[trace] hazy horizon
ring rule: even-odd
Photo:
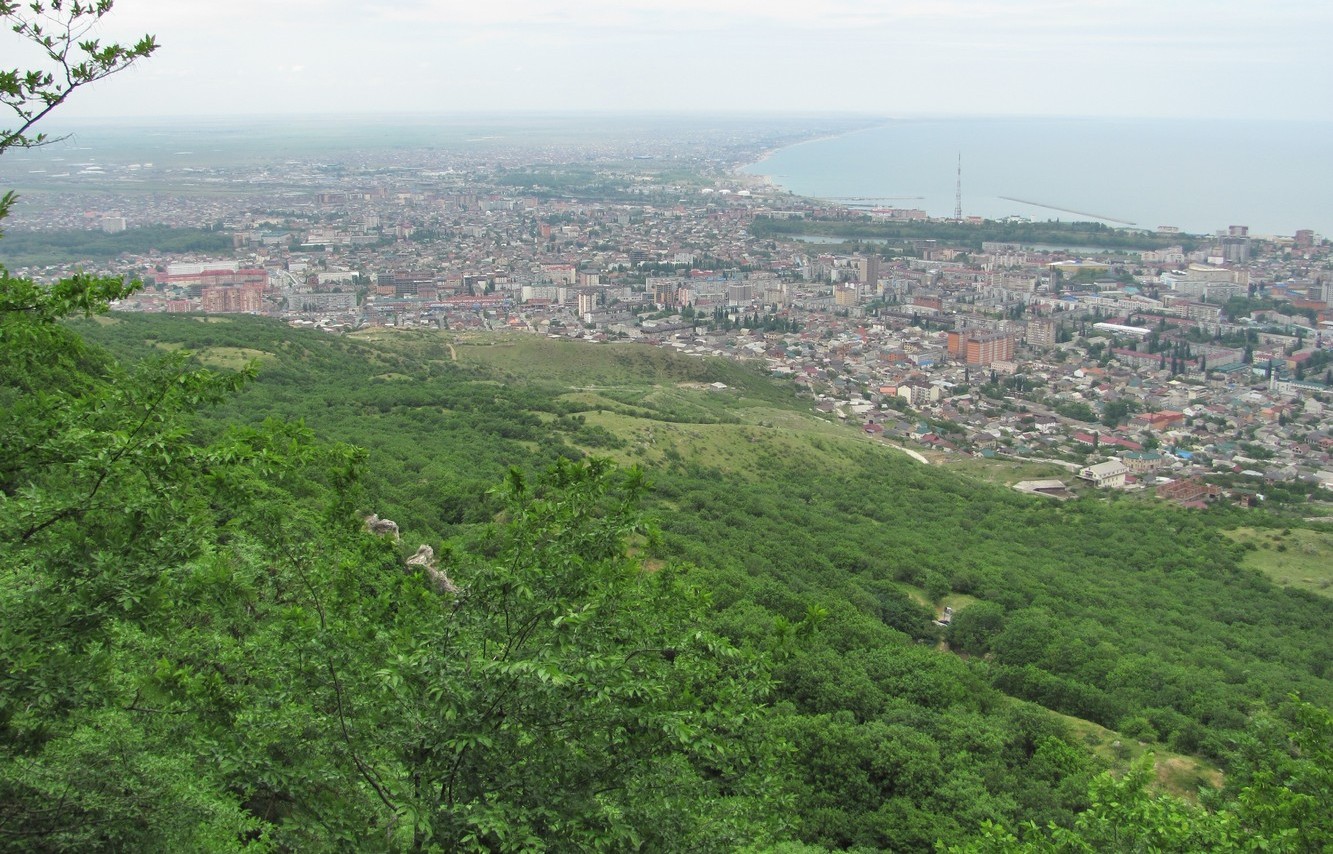
[[[1333,54],[1324,49],[1333,33],[1333,6],[1308,0],[1261,7],[1235,0],[1158,3],[1140,0],[1071,3],[1063,0],[907,0],[895,3],[843,0],[817,5],[785,0],[583,0],[574,9],[526,0],[471,4],[448,0],[402,0],[388,5],[352,0],[294,0],[277,6],[256,0],[234,0],[225,4],[148,0],[119,0],[94,35],[123,42],[151,32],[162,46],[154,56],[88,92],[78,92],[61,110],[61,121],[82,117],[198,116],[554,112],[824,113],[903,117],[936,116],[1299,119],[1333,119],[1323,82],[1333,77]],[[0,47],[18,68],[37,64],[37,57],[8,32],[0,34]]]
[[[241,120],[270,121],[277,119],[296,121],[402,118],[407,119],[484,119],[488,121],[533,119],[626,118],[648,119],[685,117],[760,120],[790,120],[802,118],[833,119],[865,122],[867,126],[904,121],[930,120],[1005,121],[1013,120],[1130,121],[1175,120],[1203,123],[1271,123],[1280,125],[1333,124],[1333,116],[1296,116],[1277,118],[1233,116],[1164,116],[1145,114],[1082,114],[1062,112],[1024,113],[913,112],[883,113],[840,110],[750,110],[725,108],[711,109],[579,109],[561,110],[532,108],[513,110],[508,109],[341,111],[294,111],[217,113],[89,114],[51,117],[42,124],[47,129],[68,125],[108,126],[141,122],[225,122]]]

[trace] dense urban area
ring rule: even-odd
[[[1055,461],[1069,477],[1023,482],[1020,488],[1061,498],[1077,488],[1155,489],[1160,497],[1193,506],[1219,501],[1302,504],[1333,487],[1333,435],[1325,409],[1333,403],[1333,250],[1311,231],[1263,237],[1235,224],[1207,236],[1055,222],[1036,232],[1019,216],[1000,223],[962,216],[944,219],[874,199],[806,199],[740,170],[782,139],[769,138],[550,147],[542,152],[482,149],[466,154],[360,156],[333,164],[302,161],[166,168],[147,163],[102,166],[68,153],[61,173],[42,170],[43,191],[27,194],[9,221],[3,259],[14,273],[49,282],[82,269],[141,279],[143,290],[115,306],[119,311],[263,314],[331,334],[371,328],[510,331],[604,342],[616,339],[763,364],[812,399],[812,406],[868,435],[922,453]]]

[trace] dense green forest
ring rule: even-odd
[[[101,231],[69,229],[42,231],[7,230],[0,244],[0,262],[12,269],[31,266],[61,265],[86,261],[106,261],[124,254],[207,252],[231,251],[232,239],[230,234],[207,229],[170,227],[163,224],[130,228],[124,231],[109,234]]]
[[[838,240],[855,240],[870,239],[902,242],[910,240],[933,239],[954,247],[966,247],[980,252],[983,242],[1008,242],[1029,246],[1035,244],[1077,247],[1094,247],[1135,251],[1181,245],[1188,251],[1197,245],[1198,239],[1188,235],[1160,235],[1139,230],[1112,227],[1099,222],[1082,221],[1008,222],[988,220],[978,224],[940,221],[885,222],[872,220],[868,217],[830,220],[756,218],[749,231],[757,237],[800,236],[823,236]]]
[[[1240,511],[1188,512],[1121,499],[1050,503],[902,457],[807,415],[802,402],[755,370],[636,346],[590,346],[525,336],[472,339],[429,334],[339,338],[256,319],[120,315],[46,330],[96,343],[65,367],[24,362],[33,390],[51,388],[46,371],[71,370],[98,403],[9,400],[7,435],[66,404],[80,413],[46,441],[59,446],[6,473],[7,519],[59,517],[102,468],[123,510],[88,528],[86,514],[6,530],[4,565],[24,582],[6,587],[6,666],[15,687],[0,714],[8,746],[0,829],[34,818],[59,785],[82,787],[44,838],[69,847],[168,840],[286,846],[516,849],[526,847],[768,848],[780,843],[851,849],[1106,850],[1100,839],[1154,840],[1159,850],[1239,849],[1258,839],[1280,850],[1319,850],[1327,841],[1333,607],[1313,594],[1280,589],[1239,564],[1245,549],[1220,535]],[[178,407],[150,440],[116,425],[160,390]],[[70,471],[68,442],[86,442],[100,430],[135,448],[133,461],[110,446]],[[396,546],[359,530],[370,511],[397,521],[404,539]],[[179,799],[195,812],[161,811],[135,826],[126,817],[156,798]],[[432,546],[440,575],[401,569],[420,542]],[[58,660],[36,654],[56,613]],[[133,742],[128,767],[89,761]],[[946,603],[957,610],[947,630],[931,622]],[[254,381],[232,371],[255,358]],[[34,487],[66,495],[57,505]]]

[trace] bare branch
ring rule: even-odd
[[[17,121],[16,128],[0,130],[0,154],[11,147],[29,148],[56,141],[40,133],[30,134],[31,129],[78,89],[123,70],[156,50],[157,44],[153,36],[147,34],[133,44],[105,43],[89,36],[95,26],[112,7],[112,0],[67,3],[62,0],[36,0],[25,5],[9,0],[0,0],[0,18],[10,30],[40,50],[45,56],[47,68],[0,70],[0,104],[9,109]]]

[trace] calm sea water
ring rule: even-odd
[[[1170,224],[1194,233],[1207,233],[1233,225],[1248,225],[1255,234],[1290,235],[1303,227],[1333,237],[1333,123],[1271,123],[1228,121],[1069,119],[956,119],[948,120],[900,120],[859,132],[804,143],[777,151],[744,171],[765,176],[800,196],[882,198],[879,205],[922,208],[934,217],[953,215],[958,164],[961,154],[963,214],[993,217],[1015,214],[1038,220],[1117,220],[1149,228]]]

